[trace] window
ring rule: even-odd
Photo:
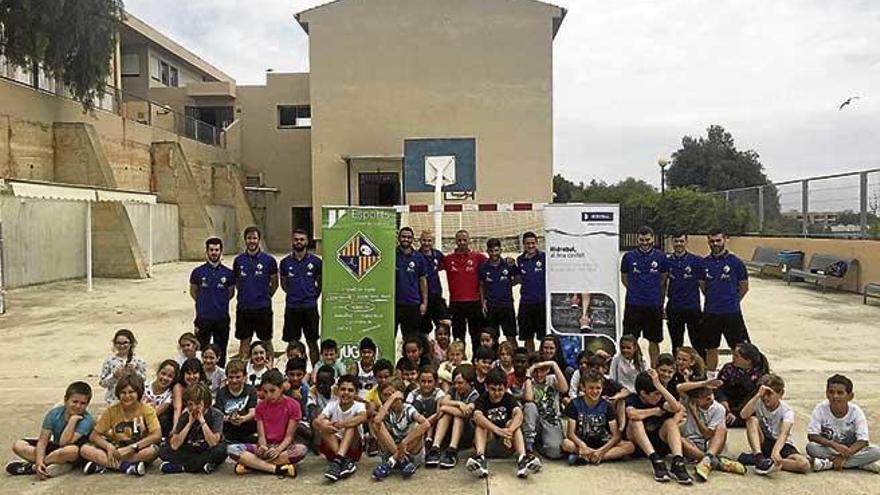
[[[122,76],[140,76],[140,61],[139,54],[134,53],[132,54],[123,54],[122,61]]]
[[[166,86],[170,86],[170,65],[164,61],[160,61],[160,81]]]
[[[310,106],[304,105],[297,106],[287,105],[278,105],[278,127],[283,128],[306,128],[311,127],[311,117]]]
[[[172,87],[178,87],[179,77],[179,73],[178,69],[172,66],[170,68],[170,74],[169,83],[168,85]]]
[[[150,65],[150,74],[151,78],[157,81],[161,81],[160,72],[160,60],[156,57],[151,54],[149,59]]]

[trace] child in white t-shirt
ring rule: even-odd
[[[826,400],[816,406],[812,413],[808,428],[808,438],[807,453],[813,459],[812,466],[814,471],[852,469],[856,468],[880,474],[880,447],[870,444],[868,426],[865,415],[859,406],[850,402],[853,398],[853,382],[847,377],[836,373],[828,379],[826,385]]]
[[[809,460],[797,450],[791,435],[796,413],[782,400],[785,386],[783,379],[775,374],[769,374],[762,377],[758,383],[759,387],[757,393],[742,407],[741,416],[746,422],[747,438],[751,449],[756,474],[766,475],[778,467],[789,472],[804,473],[810,471],[811,466]]]
[[[361,458],[361,442],[359,428],[367,419],[367,413],[365,403],[354,400],[357,396],[357,378],[349,373],[340,377],[337,383],[337,399],[331,400],[314,421],[313,426],[322,439],[319,450],[329,461],[329,466],[324,477],[333,482],[349,476],[355,472],[357,468],[355,463]]]
[[[746,468],[740,463],[722,456],[727,441],[726,410],[720,403],[715,400],[710,381],[688,382],[679,385],[681,400],[686,409],[686,419],[682,431],[682,449],[685,456],[698,462],[694,471],[699,480],[705,482],[713,469],[736,474],[746,474]]]

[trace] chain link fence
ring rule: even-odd
[[[814,237],[853,239],[880,239],[880,168],[861,171],[812,177],[773,183],[761,186],[734,189],[709,193],[738,208],[744,208],[750,212],[752,220],[746,233],[752,235]]]

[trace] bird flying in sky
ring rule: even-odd
[[[849,105],[856,99],[860,99],[860,97],[858,96],[852,96],[847,99],[840,104],[839,109],[840,110],[842,110],[845,106]]]

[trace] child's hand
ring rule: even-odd
[[[648,368],[647,373],[651,378],[654,384],[655,385],[656,385],[660,384],[660,381],[658,373],[653,369],[649,369]]]
[[[845,457],[841,456],[836,456],[832,461],[833,468],[838,471],[840,471],[844,469],[844,465],[847,459]]]
[[[851,454],[850,449],[845,446],[839,443],[835,442],[832,443],[832,448],[839,453],[841,457],[846,458],[850,456]]]
[[[404,398],[403,393],[398,390],[393,393],[389,398],[390,401],[399,400],[397,399],[403,400]]]
[[[280,455],[280,453],[277,448],[273,447],[272,448],[268,448],[265,453],[265,459],[270,460],[270,461],[276,458]]]
[[[781,455],[780,451],[774,448],[772,452],[771,453],[771,459],[778,465],[782,464],[783,459]]]
[[[75,424],[82,420],[84,416],[80,415],[71,415],[68,421],[73,423]]]
[[[266,458],[265,457],[269,449],[264,445],[258,445],[257,448],[257,455],[262,458]]]
[[[506,440],[510,440],[513,436],[513,432],[508,428],[499,428],[496,434]]]
[[[759,395],[763,397],[774,392],[771,388],[765,385],[761,385],[759,391]]]
[[[587,460],[592,463],[597,464],[601,463],[602,457],[603,457],[603,453],[599,450],[593,450],[587,455]]]
[[[46,470],[46,466],[44,460],[39,462],[35,463],[35,474],[38,480],[44,480],[49,478],[48,472]]]
[[[736,420],[736,416],[732,413],[731,412],[727,412],[725,420],[728,426],[733,425]]]
[[[708,380],[705,385],[706,387],[714,390],[720,388],[724,383],[722,380],[718,379],[714,379],[712,380]]]

